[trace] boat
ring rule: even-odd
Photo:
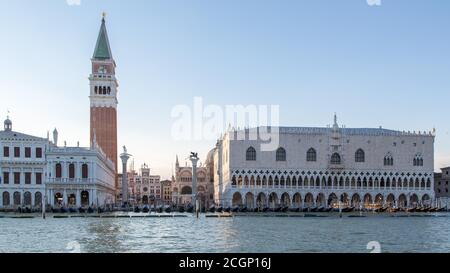
[[[92,207],[89,207],[87,211],[90,215],[91,214],[95,212],[94,211]]]
[[[143,213],[149,213],[150,211],[150,209],[147,205],[143,207],[142,210]]]
[[[334,209],[330,207],[326,209],[325,208],[325,212],[330,212]]]
[[[239,207],[235,207],[230,210],[234,213],[239,212]]]
[[[158,213],[162,213],[163,211],[163,206],[159,206],[156,208],[156,212]]]
[[[445,207],[446,208],[441,208],[436,211],[440,212],[447,212],[447,208]]]
[[[300,208],[290,208],[289,211],[292,212],[300,212]]]
[[[317,212],[325,212],[326,208],[323,206],[321,206],[317,208]]]
[[[414,213],[412,212],[416,212],[416,208],[410,208],[406,210],[408,211],[406,212]]]
[[[302,212],[308,212],[310,208],[306,207],[302,209]]]
[[[342,211],[345,213],[349,213],[355,211],[355,207],[346,207],[348,208],[344,208]]]
[[[318,209],[320,208],[316,207],[312,207],[312,209],[311,207],[309,211],[312,212],[318,212]]]
[[[248,212],[248,211],[247,207],[243,207],[238,211],[244,213]]]
[[[102,213],[104,212],[104,209],[100,207],[97,209],[97,213],[101,214]]]
[[[288,206],[284,206],[281,210],[281,212],[286,212],[290,209],[289,208]]]
[[[71,207],[70,209],[69,207],[69,212],[72,213],[76,213],[79,211],[76,209]]]
[[[379,208],[375,210],[375,212],[380,213],[386,212],[388,208]]]
[[[167,213],[171,213],[172,211],[172,207],[170,206],[168,206],[163,210]]]
[[[85,209],[81,207],[78,209],[79,214],[80,213],[85,213]]]
[[[216,209],[216,212],[221,213],[223,212],[223,208],[224,207],[220,206]]]
[[[179,206],[178,208],[178,212],[180,213],[184,213],[185,212],[185,208],[183,206]]]
[[[231,212],[231,207],[228,207],[224,209],[224,212],[229,213]]]
[[[191,213],[195,212],[194,211],[194,207],[192,205],[188,205],[186,209],[186,212]]]
[[[275,212],[281,212],[282,208],[283,207],[278,207],[272,210]]]
[[[264,207],[262,211],[263,212],[268,212],[270,208],[268,207]]]
[[[216,211],[216,209],[214,205],[212,205],[212,207],[211,205],[208,211],[208,212],[213,213],[217,212]]]

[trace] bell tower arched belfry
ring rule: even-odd
[[[106,154],[109,159],[113,161],[117,171],[118,152],[117,139],[117,108],[118,102],[117,98],[118,84],[115,74],[116,64],[112,56],[111,50],[107,33],[105,18],[103,15],[101,26],[94,53],[91,60],[92,64],[92,72],[89,78],[90,84],[90,139],[91,143],[96,142]]]

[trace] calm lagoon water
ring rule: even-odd
[[[39,218],[27,219],[0,218],[0,252],[94,252],[108,253],[113,252],[143,252],[147,253],[164,252],[277,252],[325,252],[329,253],[340,252],[368,253],[367,244],[371,241],[378,241],[381,245],[381,252],[450,252],[450,214],[437,214],[426,217],[391,217],[387,215],[370,215],[364,218],[338,217],[334,214],[327,217],[254,217],[208,218],[203,216],[198,219],[190,216],[183,218],[76,218],[60,219],[48,218],[44,220]]]

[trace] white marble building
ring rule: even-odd
[[[113,205],[115,201],[115,176],[116,174],[114,164],[101,149],[97,143],[94,136],[94,141],[89,148],[81,147],[59,147],[57,141],[57,132],[55,128],[54,136],[54,140],[49,147],[47,154],[47,163],[46,168],[48,176],[46,181],[47,201],[51,206],[80,207],[101,207],[107,205]]]
[[[330,127],[315,128],[295,127],[278,127],[271,130],[279,129],[279,147],[273,151],[261,151],[262,140],[249,140],[249,130],[242,131],[230,130],[217,143],[214,156],[214,201],[224,206],[234,206],[241,205],[249,208],[285,206],[297,207],[316,206],[334,206],[340,201],[349,206],[359,207],[388,206],[411,206],[429,204],[434,198],[434,132],[405,132],[389,130],[381,128],[374,129],[362,128],[358,129],[339,127],[335,116],[334,126]],[[245,134],[245,139],[238,140],[239,134]],[[261,133],[262,127],[251,131]]]
[[[44,194],[44,185],[46,165],[46,161],[45,152],[48,146],[48,139],[28,135],[13,131],[11,119],[7,118],[4,123],[4,130],[0,132],[0,209],[5,210],[14,210],[20,207],[41,207]]]

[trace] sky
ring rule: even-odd
[[[450,165],[450,74],[450,0],[282,0],[127,0],[0,0],[0,118],[5,117],[9,109],[14,131],[45,137],[47,133],[57,127],[60,141],[74,146],[79,140],[82,146],[89,146],[89,86],[90,62],[100,26],[102,12],[106,12],[107,27],[113,55],[117,65],[116,75],[119,81],[118,132],[119,146],[125,145],[134,158],[136,168],[145,162],[151,167],[152,173],[167,178],[171,177],[176,154],[183,166],[190,151],[197,151],[204,162],[207,152],[214,147],[216,139],[177,140],[172,137],[172,110],[179,105],[193,106],[194,97],[200,97],[205,105],[279,105],[281,126],[326,126],[333,123],[333,114],[337,112],[339,123],[349,127],[369,127],[411,131],[430,131],[436,127],[435,169]]]

